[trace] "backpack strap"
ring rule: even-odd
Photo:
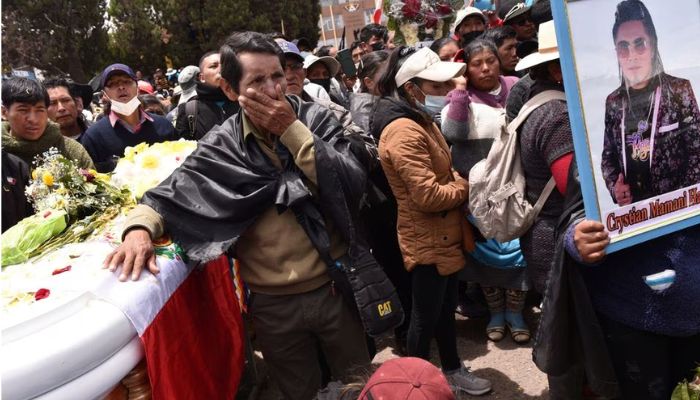
[[[532,211],[533,215],[532,220],[534,221],[537,217],[542,209],[544,205],[556,186],[556,182],[553,176],[552,176],[545,186],[539,197],[537,201],[534,205]]]
[[[198,100],[194,99],[185,103],[185,109],[186,117],[190,134],[190,138],[194,139],[196,130],[197,110]]]
[[[529,116],[536,109],[550,101],[555,100],[567,101],[564,92],[553,90],[548,90],[540,93],[529,100],[524,104],[517,116],[508,126],[508,131],[517,133],[520,126]],[[553,176],[552,176],[545,186],[537,201],[533,206],[532,213],[532,219],[535,220],[544,206],[544,205],[556,186],[556,182]]]
[[[531,113],[538,108],[548,102],[554,100],[560,100],[567,101],[564,92],[553,90],[548,90],[540,93],[526,102],[523,106],[515,119],[508,124],[508,132],[516,132],[522,123],[524,123]]]

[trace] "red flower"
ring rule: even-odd
[[[405,18],[410,19],[414,19],[419,15],[421,6],[421,0],[405,0],[404,5],[402,8],[402,12]]]
[[[67,267],[57,269],[52,272],[52,275],[56,275],[61,274],[61,273],[70,271],[72,268],[72,266],[71,265],[65,266]]]
[[[451,6],[447,3],[440,3],[437,7],[437,13],[442,16],[448,15],[452,13],[453,11]]]
[[[431,12],[430,12],[426,14],[425,19],[425,28],[428,29],[432,29],[437,27],[438,18],[437,17],[435,13]]]
[[[91,182],[95,179],[95,175],[88,170],[86,169],[80,169],[79,171],[86,181],[87,182]]]
[[[38,301],[46,298],[50,295],[50,291],[49,289],[41,288],[37,292],[36,291],[34,296],[36,301]]]

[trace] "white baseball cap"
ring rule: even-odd
[[[335,77],[339,71],[341,66],[339,62],[335,58],[328,56],[318,57],[311,54],[306,57],[304,61],[304,69],[307,70],[314,64],[318,62],[323,63],[327,68],[330,74],[330,77]]]
[[[397,73],[395,77],[395,81],[398,87],[400,87],[412,78],[419,78],[436,82],[445,82],[455,77],[463,75],[467,65],[463,63],[441,61],[438,55],[427,47],[418,50],[406,59]]]

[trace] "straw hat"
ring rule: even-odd
[[[517,71],[521,71],[552,60],[558,59],[560,58],[555,31],[554,21],[549,21],[539,25],[538,38],[538,48],[537,52],[531,54],[520,60],[515,69]]]

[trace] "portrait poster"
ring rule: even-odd
[[[700,223],[700,113],[697,96],[700,88],[700,0],[551,0],[577,160],[587,218],[600,221],[609,233],[611,240],[608,252],[626,247]]]

